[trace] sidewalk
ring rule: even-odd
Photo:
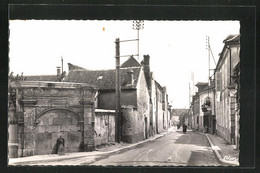
[[[91,163],[98,160],[99,159],[108,154],[116,153],[121,151],[130,149],[136,147],[141,144],[151,141],[152,141],[165,135],[169,133],[170,132],[176,130],[172,127],[169,128],[169,129],[159,134],[157,134],[149,138],[139,142],[132,144],[126,143],[122,143],[124,142],[118,143],[112,142],[99,146],[96,147],[96,151],[90,152],[81,152],[69,153],[65,153],[65,155],[52,154],[46,155],[36,155],[27,157],[15,158],[10,158],[9,161],[9,165],[23,165],[21,166],[28,165],[33,165],[35,164],[40,165],[40,164],[44,165],[49,162],[54,162],[68,160],[68,165],[72,165],[69,163],[69,159],[73,159],[82,158],[84,157],[83,162],[86,163]],[[80,162],[76,162],[77,165],[81,164]]]
[[[226,141],[220,137],[219,136],[205,133],[200,133],[206,136],[211,146],[211,147],[217,156],[219,160],[223,163],[227,165],[234,166],[239,166],[239,160],[238,162],[239,156],[239,150],[235,149],[235,146],[231,145]]]

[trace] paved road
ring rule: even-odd
[[[172,132],[167,135],[156,140],[141,145],[134,149],[117,154],[113,154],[106,158],[93,163],[90,165],[100,165],[105,166],[109,165],[118,166],[181,166],[219,166],[221,165],[210,147],[208,142],[205,136],[195,132],[189,131],[185,134],[182,133],[182,131],[175,131],[177,132]]]

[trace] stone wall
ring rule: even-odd
[[[147,138],[150,136],[150,114],[150,98],[148,89],[147,84],[145,78],[145,76],[143,72],[141,72],[139,78],[137,85],[137,106],[138,120],[139,122],[137,123],[139,128],[140,128],[140,135],[143,131],[144,136],[142,137]]]
[[[108,142],[115,142],[115,111],[113,110],[108,110],[96,109],[95,112],[95,146],[107,143]]]
[[[92,87],[85,84],[54,82],[39,82],[21,81],[16,85],[14,86],[16,93],[16,98],[15,115],[17,119],[17,131],[13,131],[9,136],[18,135],[18,157],[21,157],[40,154],[46,154],[57,153],[56,142],[59,137],[65,138],[65,152],[89,151],[94,149],[94,97],[96,90]]]
[[[163,94],[161,90],[157,87],[156,88],[156,119],[157,133],[161,133],[163,130],[163,122],[165,117],[163,109],[162,96]]]
[[[125,106],[123,107],[122,108],[122,141],[125,142],[130,143],[134,143],[140,141],[144,139],[144,118],[142,115],[138,114],[138,111],[131,106]]]

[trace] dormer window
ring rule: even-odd
[[[99,80],[100,80],[104,77],[102,76],[100,76],[96,79]]]

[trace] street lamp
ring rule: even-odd
[[[138,42],[136,43],[138,43],[137,47],[138,57],[138,61],[139,59],[139,30],[143,29],[144,27],[144,21],[142,20],[134,20],[133,23],[133,29],[136,30],[137,30],[137,38]]]

